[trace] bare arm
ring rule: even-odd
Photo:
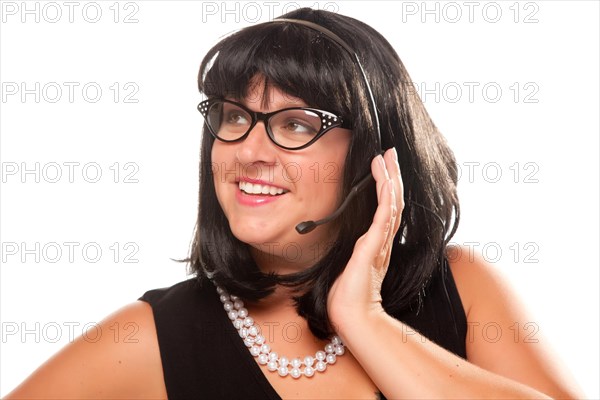
[[[40,367],[20,385],[5,397],[6,400],[21,399],[146,399],[167,399],[162,372],[162,367],[151,307],[146,303],[137,301],[119,310],[102,321],[99,325],[103,333],[98,341],[92,342],[81,337],[70,343]],[[124,327],[126,323],[138,330],[135,334],[117,339],[108,333],[115,322]]]
[[[483,335],[469,335],[467,339],[467,361],[455,355],[418,334],[405,324],[386,314],[381,304],[381,285],[388,269],[394,238],[399,228],[401,212],[404,207],[403,185],[395,151],[391,149],[382,157],[376,156],[371,165],[377,188],[378,207],[369,230],[357,240],[352,256],[343,272],[334,283],[328,295],[328,314],[339,335],[373,381],[388,398],[578,398],[583,396],[577,387],[569,382],[565,373],[549,355],[549,351],[542,338],[536,343],[523,340],[513,340],[511,335],[505,335],[493,343]],[[473,259],[449,257],[466,313],[469,326],[476,328],[490,322],[497,324],[505,333],[518,324],[520,333],[526,333],[526,323],[532,321],[498,274],[480,258]]]
[[[450,264],[461,294],[466,301],[467,318],[470,329],[467,336],[467,361],[442,348],[384,312],[367,323],[340,326],[340,335],[372,379],[388,398],[537,398],[562,398],[571,399],[584,397],[579,388],[569,380],[569,376],[552,357],[542,335],[531,336],[532,331],[524,328],[525,324],[532,323],[506,283],[479,257],[469,261],[466,256]],[[487,334],[482,333],[482,326],[492,326]],[[363,340],[366,338],[377,338],[377,340]]]

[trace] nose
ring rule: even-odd
[[[267,133],[265,124],[261,121],[259,121],[248,134],[245,139],[238,143],[236,154],[236,158],[240,163],[245,164],[261,162],[269,164],[275,163],[276,159],[276,146],[269,138]]]

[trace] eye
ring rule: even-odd
[[[272,128],[275,134],[282,135],[292,138],[292,136],[299,136],[312,137],[317,135],[321,128],[321,122],[319,116],[315,113],[309,110],[297,109],[292,109],[288,110],[284,110],[275,116],[270,122]]]
[[[223,119],[225,123],[229,124],[238,125],[248,125],[249,121],[248,116],[244,112],[240,110],[233,109],[231,110],[225,110]]]
[[[282,125],[282,127],[285,131],[300,134],[304,134],[315,135],[319,129],[312,126],[310,122],[297,119],[286,119]]]

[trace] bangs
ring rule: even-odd
[[[354,62],[346,51],[330,39],[309,28],[289,23],[265,23],[246,28],[224,39],[210,50],[201,64],[198,82],[200,91],[209,97],[229,97],[238,101],[247,96],[250,85],[258,82],[264,85],[264,90],[269,86],[273,86],[294,97],[302,99],[309,107],[320,108],[340,115],[348,120],[352,121],[352,88],[361,87]],[[265,95],[262,103],[266,107],[269,100]]]

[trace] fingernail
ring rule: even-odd
[[[379,162],[382,168],[385,169],[385,163],[384,159],[382,155],[378,155]]]
[[[394,146],[392,154],[395,161],[398,161],[398,156],[396,148]]]

